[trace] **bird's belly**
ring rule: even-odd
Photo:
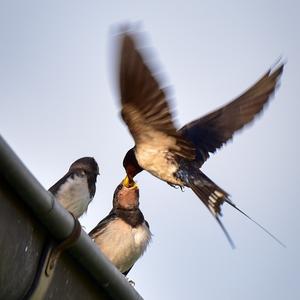
[[[174,176],[178,169],[178,164],[175,159],[174,155],[170,152],[165,150],[155,149],[151,149],[153,148],[147,149],[143,148],[142,152],[136,149],[136,157],[139,164],[143,169],[149,172],[156,177],[171,184],[178,185],[183,185],[182,181]]]
[[[129,270],[143,253],[144,253],[151,238],[151,234],[149,229],[144,223],[134,228],[129,225],[120,219],[116,219],[109,224],[99,236],[95,237],[95,241],[98,246],[108,259],[123,273]]]
[[[86,211],[89,204],[91,200],[90,193],[88,188],[87,177],[74,176],[74,178],[68,178],[66,182],[62,186],[57,193],[56,197],[61,204],[70,212],[77,218],[81,216]]]

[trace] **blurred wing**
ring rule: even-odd
[[[242,128],[253,120],[257,114],[261,112],[264,107],[275,91],[279,78],[283,71],[284,65],[282,64],[275,70],[270,69],[260,80],[239,97],[223,107],[201,118],[187,124],[178,131],[184,138],[193,143],[196,148],[196,158],[199,163],[203,164],[209,156],[209,153],[213,153],[234,136],[232,135],[238,130]]]
[[[154,140],[154,147],[158,144],[162,145],[177,154],[188,159],[193,159],[195,156],[194,148],[178,134],[177,130],[174,126],[170,109],[164,90],[159,86],[158,82],[146,64],[135,44],[133,37],[126,33],[122,34],[122,42],[120,68],[119,74],[121,99],[122,109],[121,114],[123,119],[127,125],[135,141],[137,147],[143,147],[146,143],[149,147]]]

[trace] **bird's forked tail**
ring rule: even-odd
[[[202,201],[212,214],[222,229],[232,248],[236,248],[232,239],[224,226],[219,217],[222,216],[221,209],[222,204],[225,202],[227,203],[241,213],[258,226],[283,247],[286,247],[282,242],[265,228],[249,216],[234,204],[230,199],[230,195],[222,189],[211,180],[202,172],[198,169],[197,176],[192,176],[189,181],[189,186],[198,197]]]

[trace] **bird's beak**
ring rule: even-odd
[[[135,181],[126,175],[127,176],[123,179],[122,183],[125,187],[129,188],[133,188],[138,189],[138,186]]]

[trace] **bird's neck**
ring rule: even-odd
[[[127,209],[120,208],[116,208],[115,210],[115,214],[124,221],[128,224],[132,226],[132,227],[136,227],[144,222],[144,217],[142,213],[139,208]]]

